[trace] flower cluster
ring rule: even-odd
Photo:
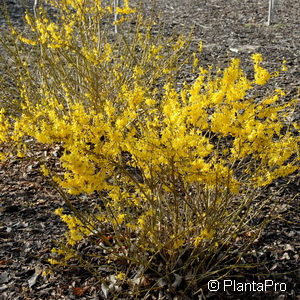
[[[260,100],[251,98],[250,93],[257,85],[264,85],[274,76],[261,66],[263,58],[260,54],[253,54],[254,70],[254,80],[249,79],[242,70],[238,59],[233,59],[225,69],[216,71],[214,76],[210,69],[199,67],[199,52],[192,55],[192,66],[197,72],[195,81],[178,89],[173,81],[177,66],[188,43],[181,36],[172,43],[154,43],[150,33],[152,26],[144,26],[143,31],[137,31],[129,42],[110,43],[99,28],[101,19],[112,8],[100,6],[100,1],[79,1],[66,0],[53,3],[61,12],[56,23],[43,15],[33,21],[28,15],[26,20],[36,37],[30,38],[19,36],[19,41],[31,47],[40,47],[37,72],[22,62],[21,68],[28,71],[20,74],[19,88],[22,99],[22,115],[10,118],[0,111],[0,143],[13,142],[26,154],[24,138],[30,136],[40,143],[49,144],[61,143],[64,150],[60,159],[62,174],[53,176],[53,180],[70,195],[91,194],[96,191],[103,195],[101,208],[96,212],[82,216],[64,215],[60,209],[56,212],[68,226],[66,241],[70,247],[75,246],[85,238],[94,235],[103,238],[103,231],[110,231],[114,233],[113,249],[118,248],[127,261],[148,261],[147,255],[160,253],[165,261],[172,260],[167,266],[174,269],[182,252],[194,249],[203,254],[208,248],[213,254],[219,246],[234,239],[243,227],[247,225],[252,198],[246,194],[268,184],[277,179],[299,170],[299,136],[292,134],[300,128],[297,124],[289,121],[288,117],[299,100],[283,101],[284,92],[278,88]],[[119,14],[133,14],[126,0],[124,7],[117,10]],[[42,170],[45,175],[50,175],[49,170],[43,165]],[[75,253],[68,252],[66,261]],[[106,260],[112,261],[111,254]]]

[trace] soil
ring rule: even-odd
[[[65,228],[53,211],[64,204],[60,196],[39,173],[39,165],[32,159],[21,159],[13,157],[0,165],[0,300],[43,299],[105,299],[103,292],[96,281],[88,274],[79,269],[68,268],[46,275],[49,257],[55,241],[63,234]],[[160,13],[159,18],[165,23],[165,35],[181,32],[186,33],[194,25],[194,34],[192,47],[196,47],[199,41],[203,41],[202,63],[206,65],[213,64],[222,67],[227,64],[231,57],[240,57],[247,72],[250,64],[250,55],[255,52],[262,53],[265,59],[265,66],[271,70],[277,70],[284,58],[287,62],[288,71],[273,80],[271,87],[281,87],[287,91],[286,102],[299,95],[300,79],[299,61],[300,57],[300,2],[293,0],[277,1],[274,23],[267,27],[268,1],[226,0],[175,0],[171,1],[161,0],[156,2],[156,12]],[[171,296],[164,293],[160,299],[286,299],[300,299],[300,208],[299,204],[300,178],[299,174],[294,174],[293,178],[280,179],[265,191],[271,192],[284,187],[279,196],[280,200],[277,208],[278,216],[266,228],[245,259],[245,263],[260,262],[254,271],[248,272],[238,268],[232,278],[238,282],[264,282],[269,279],[278,284],[276,292],[273,287],[264,292],[255,291],[236,294],[231,289],[224,293],[212,293],[205,288],[201,296],[184,295],[180,294]],[[19,0],[4,0],[8,5],[8,10],[13,22],[18,26],[22,26],[23,9]],[[38,145],[34,150],[35,157],[46,157],[54,162],[58,149]],[[300,121],[299,105],[291,117],[296,122]],[[0,29],[4,27],[4,16],[0,14]],[[23,3],[31,9],[33,1],[27,0]],[[182,72],[182,78],[188,79],[189,75],[187,70]],[[158,299],[158,295],[154,294],[149,299]],[[262,89],[261,94],[268,93]]]

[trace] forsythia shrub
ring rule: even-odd
[[[113,9],[102,5],[100,1],[64,0],[48,2],[56,8],[56,15],[51,18],[41,9],[37,20],[25,15],[30,33],[25,37],[12,28],[11,32],[17,40],[11,52],[17,57],[19,52],[30,47],[35,51],[35,57],[17,61],[22,114],[18,117],[5,114],[4,109],[0,111],[0,142],[14,145],[26,155],[25,137],[30,136],[40,143],[63,145],[64,151],[60,159],[63,174],[52,176],[68,203],[72,206],[65,193],[78,195],[99,192],[101,203],[96,211],[84,213],[75,209],[73,215],[66,215],[61,208],[55,211],[67,225],[66,245],[52,251],[57,254],[50,262],[62,264],[78,261],[104,282],[105,278],[98,269],[100,264],[108,265],[115,270],[115,277],[121,287],[123,282],[137,287],[127,293],[138,295],[140,289],[160,288],[157,281],[149,279],[147,285],[142,279],[148,274],[161,278],[171,291],[175,275],[184,279],[186,289],[197,290],[206,278],[218,273],[233,247],[245,247],[249,241],[239,245],[243,233],[260,228],[251,223],[265,202],[257,203],[256,198],[259,188],[268,185],[276,179],[299,170],[299,137],[292,132],[299,129],[297,124],[288,122],[288,116],[293,110],[298,99],[283,103],[284,91],[277,89],[261,100],[250,98],[249,91],[267,83],[272,76],[262,65],[262,56],[258,54],[251,55],[254,65],[254,80],[247,78],[240,66],[239,59],[233,59],[227,68],[215,72],[198,66],[197,52],[193,54],[194,60],[187,58],[199,70],[195,82],[176,89],[175,75],[179,68],[179,61],[185,61],[183,54],[189,43],[182,36],[167,41],[151,36],[151,25],[138,16],[135,32],[111,36],[103,21],[112,19]],[[126,4],[117,10],[124,22],[135,11]],[[93,251],[81,254],[82,242],[93,243]],[[52,172],[43,166],[42,171],[47,176]]]

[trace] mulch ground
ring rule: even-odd
[[[64,205],[62,199],[44,179],[39,172],[39,165],[32,160],[26,160],[13,157],[0,165],[0,300],[31,299],[104,299],[104,295],[98,283],[88,274],[79,269],[69,268],[46,274],[49,266],[47,260],[53,247],[65,229],[58,217],[53,214],[53,210]],[[194,46],[202,39],[204,46],[201,62],[206,65],[213,63],[222,66],[226,65],[231,57],[240,57],[247,72],[251,53],[259,52],[264,55],[267,69],[275,70],[279,67],[282,60],[286,59],[289,70],[273,81],[272,86],[284,88],[287,92],[286,102],[299,94],[300,80],[299,60],[300,56],[300,2],[292,0],[277,1],[276,18],[274,25],[266,26],[268,5],[268,1],[224,0],[209,0],[203,1],[181,0],[165,1],[157,2],[157,11],[163,14],[166,34],[185,31],[193,25],[195,29]],[[181,299],[300,299],[300,269],[299,265],[300,241],[300,201],[299,193],[300,179],[299,174],[289,181],[281,179],[268,188],[268,192],[276,191],[285,186],[279,195],[279,203],[277,209],[278,217],[271,222],[245,258],[245,263],[259,263],[256,269],[250,272],[238,270],[233,274],[232,280],[239,282],[262,282],[269,280],[282,285],[264,292],[253,291],[236,295],[231,289],[224,293],[213,293],[205,290],[201,297],[194,298],[189,295],[176,297]],[[22,11],[17,0],[4,0],[8,3],[12,19],[21,26]],[[57,149],[38,146],[35,150],[35,155],[55,160]],[[299,106],[292,116],[293,121],[300,122]],[[176,299],[163,292],[163,299]],[[188,71],[183,71],[182,78],[188,78]],[[159,299],[154,294],[151,299]],[[0,17],[0,26],[4,22]]]

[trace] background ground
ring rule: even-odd
[[[29,161],[13,158],[0,165],[0,299],[104,299],[101,289],[89,275],[74,269],[42,276],[54,240],[58,239],[64,230],[58,218],[52,213],[54,209],[63,205],[59,195],[43,180],[38,171],[39,166]],[[283,59],[287,59],[288,72],[275,80],[273,85],[285,88],[288,94],[286,101],[299,94],[300,80],[299,60],[300,56],[300,2],[293,0],[277,0],[276,21],[273,26],[266,26],[268,6],[268,1],[226,0],[177,0],[169,1],[163,0],[156,3],[156,11],[160,13],[165,25],[165,34],[185,32],[194,24],[195,28],[194,46],[202,39],[204,46],[201,62],[206,65],[212,63],[222,66],[228,63],[230,57],[240,57],[243,61],[246,71],[249,66],[249,56],[256,51],[264,55],[267,68],[275,70]],[[221,294],[204,293],[203,298],[216,299],[237,299],[241,298],[268,299],[300,299],[300,269],[299,265],[300,241],[300,226],[299,191],[300,181],[299,176],[294,178],[280,194],[281,203],[277,210],[281,216],[269,225],[246,259],[248,263],[255,262],[264,262],[261,266],[249,273],[238,270],[239,280],[262,281],[269,279],[287,284],[287,291],[246,294],[241,296]],[[12,20],[21,27],[23,11],[19,0],[4,0],[8,5]],[[57,149],[37,147],[35,155],[54,157],[57,153]],[[266,191],[279,190],[287,181],[280,180]],[[292,115],[293,121],[300,121],[299,109]],[[181,76],[187,80],[189,76],[188,70],[184,70]],[[3,15],[0,14],[0,31],[4,24]],[[24,3],[31,7],[32,1],[26,0]],[[193,299],[181,295],[178,299]],[[168,298],[166,294],[164,299],[175,299]]]

